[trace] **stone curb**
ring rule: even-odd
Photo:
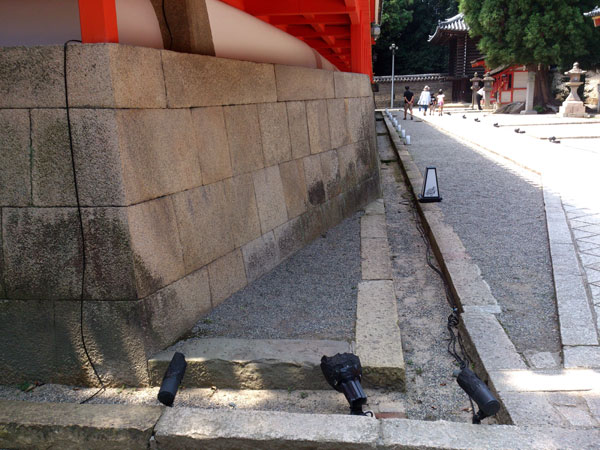
[[[479,448],[494,449],[595,449],[600,439],[600,429],[571,430],[554,427],[520,427],[505,425],[486,426],[440,421],[433,422],[402,419],[387,419],[379,420],[367,417],[344,415],[306,414],[259,411],[220,411],[183,407],[170,408],[122,405],[89,405],[0,401],[0,448],[117,449],[230,449],[340,449],[446,449],[450,450]]]

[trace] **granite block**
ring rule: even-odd
[[[229,178],[233,175],[229,146],[226,129],[224,116],[222,107],[216,107],[196,108],[192,109],[192,124],[194,129],[196,146],[199,153],[199,159],[202,175],[202,180],[204,184],[209,184]]]
[[[306,185],[304,175],[304,168],[303,159],[285,162],[279,166],[287,208],[289,218],[293,218],[301,214],[306,211],[307,193]]]
[[[174,52],[163,50],[162,54],[163,68],[169,108],[179,108],[226,105],[238,105],[254,103],[263,103],[277,101],[277,94],[275,82],[275,73],[273,65],[199,55]]]
[[[233,294],[247,285],[247,281],[243,257],[239,248],[214,261],[208,265],[208,271],[210,282],[210,288],[212,300],[212,307],[215,307]]]
[[[8,109],[4,110],[0,109],[0,206],[25,206],[31,204],[30,156],[30,118],[27,110]]]
[[[321,160],[319,155],[314,155],[303,158],[304,172],[309,204],[315,206],[324,203],[326,200],[326,194],[323,174],[322,169]]]
[[[232,167],[234,175],[250,172],[264,167],[264,162],[260,129],[258,118],[258,111],[256,105],[242,105],[238,106],[228,106],[224,108],[226,127],[230,150]]]
[[[316,100],[306,102],[307,121],[308,125],[310,146],[312,155],[329,150],[331,146],[327,106],[326,100]]]
[[[271,231],[267,233],[243,246],[242,250],[248,283],[253,281],[270,271],[279,263],[280,259],[278,248],[275,240],[274,233]]]
[[[373,97],[369,76],[365,74],[342,72],[334,72],[334,76],[335,94],[336,98],[353,97]]]
[[[77,204],[75,193],[73,169],[69,141],[66,110],[60,109],[33,109],[31,113],[31,141],[32,147],[31,174],[33,204],[37,206],[73,206]]]
[[[310,143],[309,139],[307,118],[305,102],[302,101],[286,102],[288,118],[290,139],[291,139],[292,158],[296,159],[310,155]]]
[[[265,167],[268,167],[283,162],[288,161],[292,158],[290,138],[288,123],[287,111],[285,103],[267,103],[257,105]]]
[[[331,148],[337,148],[350,143],[350,136],[348,127],[347,114],[348,104],[347,100],[338,98],[339,99],[328,99],[327,103],[328,119],[330,131]]]
[[[287,221],[288,217],[285,196],[279,168],[279,166],[272,166],[253,173],[254,188],[261,225],[262,234],[267,232]]]
[[[214,184],[182,192],[173,196],[173,200],[182,247],[186,273],[199,269],[214,260],[234,250],[234,242],[228,215],[222,212],[226,210],[227,200],[224,181]]]
[[[248,173],[224,180],[226,196],[226,203],[228,207],[231,227],[234,243],[236,248],[241,246],[257,238],[261,235],[261,230],[252,174]]]
[[[2,230],[5,267],[4,280],[8,298],[15,299],[70,299],[79,298],[81,291],[82,261],[81,255],[82,243],[78,217],[76,208],[4,208],[2,212]]]
[[[333,98],[335,94],[334,81],[333,72],[325,70],[316,69],[293,66],[275,65],[275,72],[277,91],[277,101],[302,100]]]
[[[293,254],[302,248],[304,241],[304,227],[305,223],[301,215],[285,223],[274,229],[274,235],[281,260],[285,259]]]
[[[332,150],[320,154],[321,165],[325,190],[327,199],[330,200],[338,196],[341,191],[340,175],[338,155],[336,150]]]

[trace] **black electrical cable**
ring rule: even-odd
[[[448,352],[455,360],[458,364],[461,370],[470,365],[470,360],[463,343],[462,338],[458,330],[459,320],[457,303],[449,286],[448,281],[444,273],[433,264],[432,259],[432,252],[431,245],[424,229],[419,215],[415,207],[413,198],[413,202],[401,203],[410,207],[415,223],[417,229],[426,247],[426,263],[440,278],[444,287],[446,299],[452,309],[452,313],[448,317],[447,328],[450,336],[447,348]],[[472,417],[476,417],[475,408],[473,401],[467,394],[471,405]],[[463,358],[458,354],[456,346],[457,341]]]
[[[173,38],[171,30],[167,19],[165,5],[165,1],[167,0],[162,0],[162,10],[163,16],[167,30],[169,34],[169,38],[170,40],[168,50],[172,49],[173,42]]]
[[[82,404],[90,400],[104,390],[105,386],[89,354],[85,341],[85,337],[83,328],[84,312],[84,293],[86,265],[85,244],[85,238],[78,185],[73,144],[71,123],[68,91],[67,72],[67,58],[68,44],[72,42],[82,43],[78,40],[70,40],[64,43],[64,62],[63,66],[64,74],[65,98],[67,121],[69,142],[76,200],[78,216],[82,247],[82,273],[81,282],[80,305],[80,330],[82,346],[88,361],[101,387],[98,391],[86,399],[80,402]]]

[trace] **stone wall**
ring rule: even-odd
[[[415,105],[421,93],[426,85],[429,86],[432,93],[437,93],[438,89],[443,89],[447,99],[452,97],[452,81],[444,81],[438,80],[436,81],[413,81],[409,82],[403,81],[395,81],[394,86],[395,96],[394,107],[399,108],[403,107],[403,93],[407,85],[409,86],[411,91],[416,95]],[[377,108],[390,108],[391,90],[391,82],[379,82],[379,92],[374,92],[374,97]]]
[[[94,377],[82,349],[80,333],[80,296],[83,283],[84,331],[88,350],[103,380],[111,384],[143,384],[147,382],[146,359],[184,334],[202,315],[380,194],[375,141],[373,102],[368,76],[268,64],[261,64],[113,44],[73,45],[67,51],[67,78],[76,178],[72,169],[65,98],[62,47],[4,48],[0,50],[0,324],[0,383],[30,380],[93,384]],[[75,179],[81,208],[77,204]]]

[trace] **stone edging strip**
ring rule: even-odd
[[[367,386],[387,387],[405,390],[405,371],[397,307],[397,299],[392,278],[392,271],[383,198],[378,200],[365,207],[365,214],[361,219],[361,257],[362,279],[358,287],[355,339],[356,343],[356,353],[360,359],[364,374],[363,383]]]
[[[346,415],[305,414],[259,411],[220,411],[183,407],[167,408],[150,406],[112,405],[89,405],[0,401],[0,448],[124,449],[182,450],[189,449],[238,449],[242,448],[265,449],[304,449],[308,448],[329,449],[449,449],[483,448],[490,449],[577,449],[594,448],[600,440],[600,430],[571,430],[552,427],[520,427],[505,425],[491,426],[439,421],[434,422],[403,419],[383,419]]]

